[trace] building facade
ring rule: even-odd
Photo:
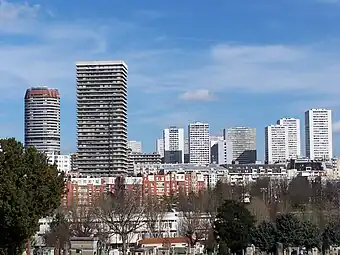
[[[288,140],[288,128],[287,126],[279,125],[270,125],[265,128],[265,162],[269,164],[271,164],[281,162],[286,162],[287,159],[289,159]]]
[[[288,127],[288,150],[289,158],[291,158],[295,159],[300,157],[301,155],[301,146],[300,131],[301,133],[300,126],[300,120],[295,118],[281,118],[281,119],[277,121],[277,124]]]
[[[128,142],[128,149],[132,150],[131,151],[131,152],[136,153],[142,153],[142,142],[140,141],[135,141],[131,140],[129,141]]]
[[[224,137],[222,136],[215,136],[211,135],[210,138],[210,146],[213,147],[213,145],[217,144],[219,141],[223,141],[224,139]]]
[[[246,164],[255,163],[257,159],[256,142],[256,129],[247,127],[232,127],[234,128],[224,129],[223,133],[224,139],[229,141],[232,143],[233,153],[233,160],[239,164]]]
[[[332,126],[332,114],[331,110],[323,109],[312,109],[305,112],[305,136],[306,156],[312,160],[328,160],[332,159],[333,155]]]
[[[184,128],[171,127],[163,130],[164,152],[164,163],[184,163]]]
[[[189,138],[185,138],[184,141],[184,163],[188,163],[190,162],[189,147]]]
[[[222,165],[223,164],[231,164],[233,160],[233,152],[232,143],[229,141],[224,140],[220,140],[212,145],[211,150],[211,163],[214,164]]]
[[[77,161],[78,171],[84,174],[95,175],[112,175],[118,173],[125,172],[128,166],[127,113],[127,83],[128,69],[126,64],[122,61],[92,61],[88,62],[76,62],[77,76],[77,128],[78,156]]]
[[[25,117],[24,115],[25,128],[24,133],[25,147],[34,147],[39,151],[45,153],[49,158],[60,153],[60,95],[57,89],[50,89],[46,87],[37,87],[28,89],[25,94]]]
[[[189,146],[189,159],[190,163],[197,164],[209,164],[210,162],[210,135],[209,124],[206,123],[196,122],[195,123],[189,124],[188,128]]]
[[[70,172],[72,168],[71,167],[71,155],[55,155],[50,158],[51,165],[52,164],[56,164],[57,167],[60,172],[62,172],[66,173],[66,174]]]
[[[162,159],[164,156],[164,142],[163,138],[160,138],[156,140],[156,151],[160,156],[161,154]]]

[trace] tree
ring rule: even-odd
[[[321,248],[322,238],[321,232],[318,226],[312,223],[311,221],[306,220],[302,222],[302,245],[307,249],[305,250],[309,251],[313,248],[317,248],[319,249]]]
[[[167,205],[160,199],[154,196],[148,196],[144,202],[145,206],[145,214],[146,226],[149,233],[150,237],[154,237],[154,238],[163,236],[162,235],[162,231],[163,229],[162,222],[165,216],[167,209]]]
[[[144,222],[145,212],[141,199],[141,191],[138,185],[133,185],[133,189],[126,189],[125,185],[121,183],[124,181],[118,180],[119,185],[116,185],[116,190],[112,193],[107,193],[102,196],[99,202],[99,207],[98,209],[99,217],[104,224],[108,227],[109,231],[109,236],[114,234],[119,235],[122,240],[122,251],[124,255],[126,254],[129,237],[145,224]]]
[[[211,227],[209,217],[204,211],[204,202],[201,197],[194,193],[190,193],[185,200],[184,196],[179,202],[179,209],[181,213],[181,219],[179,223],[179,233],[187,237],[188,237],[191,248],[199,241],[207,238],[209,230]]]
[[[244,204],[233,200],[227,200],[218,208],[218,212],[214,226],[215,235],[219,243],[225,242],[232,253],[240,252],[245,249],[251,240],[251,233],[254,228],[255,222],[254,216],[245,208]]]
[[[285,248],[295,246],[299,246],[303,245],[303,226],[301,221],[295,216],[291,214],[281,214],[283,215],[278,215],[275,222],[276,226],[277,234],[278,238],[278,242],[282,243],[284,250]]]
[[[300,176],[293,178],[288,187],[288,194],[290,203],[292,207],[296,209],[305,210],[306,206],[309,202],[310,199],[312,195],[312,191],[311,186],[309,180],[305,177]]]
[[[259,178],[251,187],[250,193],[252,197],[254,197],[261,198],[266,204],[267,202],[267,198],[269,190],[270,184],[270,178]]]
[[[268,208],[264,201],[260,198],[256,197],[254,197],[250,200],[252,201],[248,204],[246,204],[246,207],[254,216],[257,223],[260,223],[266,220],[269,220],[270,218],[270,213]]]
[[[338,221],[336,222],[330,222],[326,227],[322,234],[322,250],[324,251],[328,250],[330,246],[340,246],[340,222]]]
[[[24,146],[13,138],[0,140],[0,230],[1,234],[0,241],[0,252],[8,254],[20,254],[27,240],[39,230],[39,219],[51,215],[55,209],[59,207],[65,187],[64,178],[63,174],[59,173],[56,166],[49,165],[47,158],[44,154],[40,153],[34,148],[29,148],[25,149]]]
[[[66,251],[65,250],[65,249],[69,244],[71,233],[70,229],[69,228],[69,223],[65,215],[62,211],[58,211],[54,217],[49,225],[49,230],[44,235],[45,244],[49,247],[55,247],[56,249],[56,254],[62,254],[62,250]]]
[[[267,221],[263,221],[262,223],[257,226],[254,230],[251,235],[252,237],[252,242],[260,251],[270,253],[275,253],[277,246],[276,248],[277,233],[275,224],[271,222]]]

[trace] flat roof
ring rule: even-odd
[[[96,60],[94,61],[78,61],[76,62],[76,66],[80,66],[93,65],[124,65],[127,69],[127,65],[124,61],[120,60]]]

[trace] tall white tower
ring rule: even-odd
[[[184,163],[184,128],[171,127],[170,128],[164,129],[163,133],[164,149],[164,162],[167,163]]]
[[[288,144],[289,158],[299,158],[301,154],[301,144],[300,131],[301,133],[300,126],[300,120],[295,118],[281,118],[281,119],[277,121],[277,124],[288,127]]]
[[[333,152],[332,129],[332,115],[331,110],[323,109],[312,109],[305,112],[305,134],[306,156],[313,160],[330,160],[333,156]]]
[[[210,162],[210,137],[209,124],[206,123],[196,122],[195,123],[189,124],[188,128],[189,146],[189,159],[190,163],[199,164],[209,164]]]
[[[288,128],[287,126],[279,125],[270,125],[265,128],[265,160],[268,164],[281,162],[285,162],[289,157],[288,134]]]
[[[60,154],[60,95],[57,89],[50,89],[46,87],[34,87],[26,90],[25,99],[25,146],[28,147],[34,146],[37,150],[46,154],[50,158]]]

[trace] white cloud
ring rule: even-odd
[[[340,133],[340,121],[337,121],[333,123],[333,132],[336,133]]]
[[[24,3],[14,3],[4,0],[0,0],[0,32],[13,33],[23,33],[27,32],[28,25],[36,20],[39,14],[41,8],[40,5],[30,5],[26,2]]]
[[[209,86],[209,91],[213,92],[220,91],[233,91],[251,93],[261,93],[284,92],[311,94],[318,94],[320,93],[329,95],[340,94],[340,88],[339,84],[340,76],[340,60],[339,62],[340,49],[324,43],[320,45],[291,46],[289,45],[252,45],[248,46],[237,44],[229,44],[213,46],[211,49],[199,52],[199,60],[194,52],[192,56],[187,53],[183,53],[182,59],[176,61],[187,64],[187,69],[180,68],[174,72],[171,83],[183,85],[177,87],[189,90],[195,90]],[[171,55],[166,57],[171,60]],[[188,59],[193,59],[190,63]]]
[[[214,99],[214,98],[210,91],[206,89],[197,89],[199,90],[187,91],[180,95],[180,99],[191,101],[208,101]]]

